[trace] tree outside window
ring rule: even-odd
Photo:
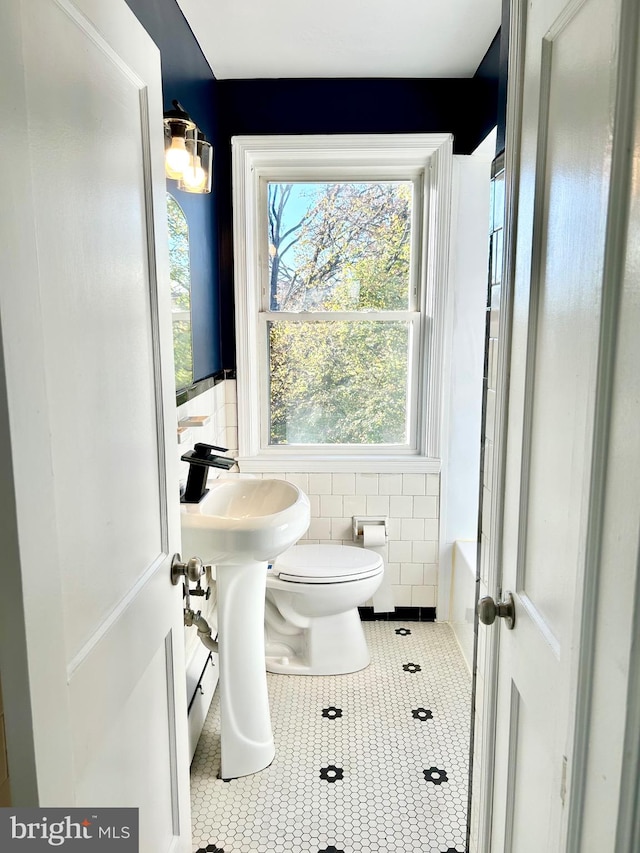
[[[410,357],[414,331],[416,292],[411,273],[413,183],[409,181],[343,181],[339,182],[267,183],[268,271],[267,339],[269,356],[269,444],[274,445],[299,444],[407,445],[409,426]]]
[[[174,197],[167,193],[167,210],[169,245],[170,280],[173,328],[173,343],[176,391],[182,390],[193,383],[193,362],[191,324],[191,286],[188,225],[184,212]]]

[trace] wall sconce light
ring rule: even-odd
[[[211,193],[212,163],[212,147],[195,123],[177,100],[172,101],[174,109],[164,112],[165,162],[165,172],[167,177],[178,182],[178,189],[193,193]]]

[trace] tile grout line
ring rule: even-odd
[[[277,751],[273,766],[258,774],[225,784],[216,779],[219,762],[218,702],[214,699],[192,766],[192,799],[194,850],[218,853],[270,853],[281,850],[290,853],[361,853],[393,849],[401,853],[463,851],[465,846],[470,692],[470,680],[449,626],[437,623],[370,622],[363,624],[372,655],[372,665],[359,673],[335,677],[269,676],[269,689]],[[403,628],[408,634],[395,634],[396,628]],[[332,708],[341,713],[322,714]]]

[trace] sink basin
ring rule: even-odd
[[[262,562],[271,560],[295,543],[308,527],[310,516],[308,497],[293,484],[283,480],[269,479],[220,479],[212,482],[209,492],[199,504],[182,504],[181,518],[183,553],[200,557],[203,562],[219,565],[240,565],[249,562]]]

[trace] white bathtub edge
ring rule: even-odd
[[[449,621],[468,668],[472,671],[473,659],[476,572],[477,550],[477,541],[458,541],[454,542],[451,579],[451,594],[450,617]]]

